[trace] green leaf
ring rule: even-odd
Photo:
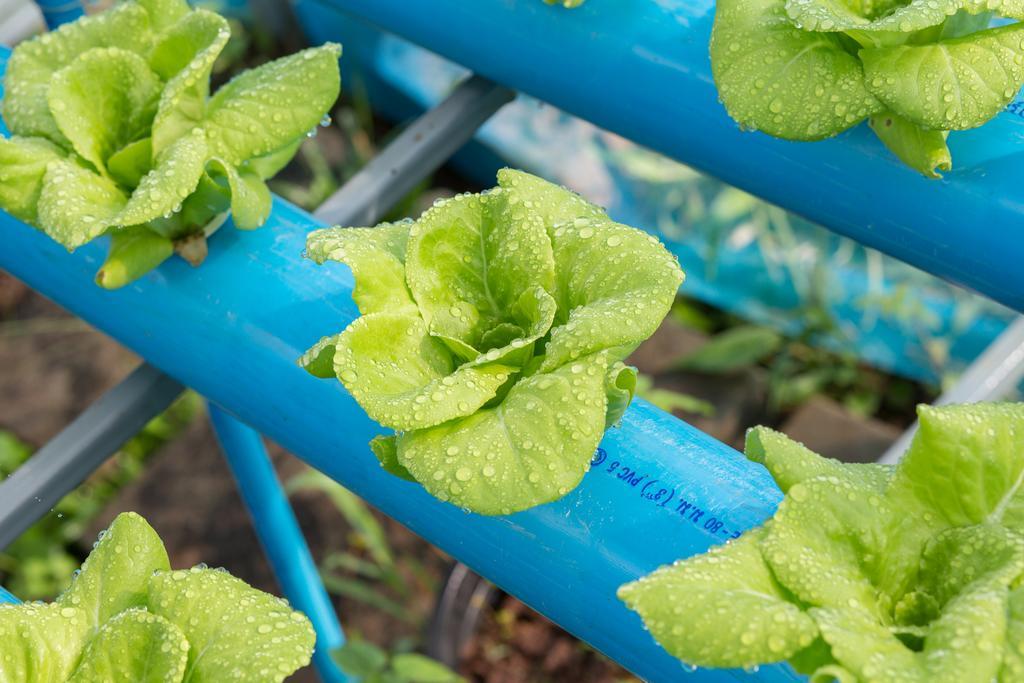
[[[638,612],[653,636],[674,656],[691,665],[715,667],[754,666],[763,663],[782,661],[811,644],[817,634],[817,628],[811,618],[788,600],[786,591],[775,581],[757,546],[764,532],[755,530],[703,554],[661,568],[648,576],[620,588],[618,596],[632,609]]]
[[[335,378],[334,359],[341,334],[324,337],[302,355],[297,361],[298,365],[315,377],[322,378]]]
[[[540,216],[522,206],[508,194],[464,195],[436,203],[415,222],[409,233],[406,258],[406,280],[430,332],[474,349],[482,349],[482,336],[502,322],[519,322],[511,318],[511,309],[519,300],[524,288],[540,286],[550,293],[554,282],[554,264],[549,240]]]
[[[202,10],[195,10],[173,27],[154,48],[150,58],[151,66],[167,83],[161,95],[152,130],[154,156],[158,155],[175,141],[200,125],[206,113],[210,77],[214,64],[229,40],[230,30],[226,20],[216,14]]]
[[[152,26],[158,31],[164,31],[189,14],[190,9],[186,0],[134,0],[148,12]]]
[[[88,627],[86,615],[79,609],[58,604],[43,605],[36,603],[19,605],[0,604],[0,642],[3,646],[0,662],[0,679],[6,683],[65,683],[75,664]]]
[[[999,523],[1019,531],[1024,531],[1024,462],[1020,449],[1020,435],[1024,433],[1024,404],[1007,404],[989,403],[936,407],[922,406],[918,408],[919,428],[905,457],[896,470],[891,486],[891,495],[909,506],[914,503],[951,526],[964,526],[983,523]]]
[[[243,163],[243,168],[249,168],[256,172],[259,177],[265,180],[272,178],[291,161],[300,148],[304,138],[300,138],[275,151],[249,160]]]
[[[475,412],[468,417],[429,428],[400,434],[397,445],[399,462],[435,497],[480,514],[508,514],[557,499],[565,495],[579,483],[603,434],[606,411],[605,380],[607,360],[595,355],[561,367],[552,372],[532,375],[517,382],[498,405]]]
[[[53,117],[64,136],[70,141],[75,151],[105,175],[107,158],[127,144],[146,137],[153,120],[162,85],[157,75],[151,71],[143,58],[133,52],[110,47],[88,50],[54,75],[50,84],[48,100]]]
[[[18,219],[33,224],[37,222],[37,206],[42,189],[44,176],[49,162],[64,158],[64,152],[54,144],[43,138],[25,138],[16,136],[11,138],[0,137],[0,196],[0,207]]]
[[[227,180],[231,193],[231,211],[235,227],[246,230],[254,229],[263,226],[272,209],[272,198],[268,187],[255,171],[247,168],[238,169],[222,159],[215,158],[210,161],[210,167]]]
[[[160,235],[145,227],[139,226],[114,231],[111,236],[110,249],[106,260],[96,275],[96,283],[106,289],[116,289],[132,282],[158,266],[173,254],[174,248],[172,241],[164,236]]]
[[[565,188],[525,172],[509,168],[503,168],[496,173],[499,187],[510,196],[512,205],[516,207],[522,206],[539,215],[544,223],[544,227],[549,231],[559,225],[572,222],[577,219],[607,219],[607,214],[603,209],[587,201],[577,194]]]
[[[216,92],[209,102],[204,125],[209,133],[210,144],[215,154],[234,164],[275,151],[303,136],[316,127],[337,98],[340,86],[338,63],[341,47],[334,43],[328,43],[320,47],[308,49],[244,72]]]
[[[1010,591],[1008,599],[1006,645],[1003,651],[1003,658],[999,676],[1000,683],[1012,683],[1016,681],[1024,680],[1024,587],[1018,587]]]
[[[785,0],[721,0],[717,4],[710,48],[713,75],[721,99],[729,113],[741,126],[762,131],[777,137],[796,140],[817,140],[832,136],[853,126],[882,107],[865,87],[860,61],[847,51],[839,35],[803,31],[795,26],[785,12]]]
[[[371,418],[383,425],[396,430],[419,429],[471,414],[495,396],[498,389],[508,378],[513,369],[499,364],[455,367],[443,344],[428,335],[425,325],[414,312],[407,310],[399,313],[376,313],[358,318],[340,336],[334,361],[338,377]]]
[[[796,484],[819,477],[831,477],[882,493],[892,476],[893,467],[873,464],[844,463],[820,456],[783,434],[766,427],[758,426],[747,432],[744,452],[747,458],[766,467],[781,490],[786,493]]]
[[[155,571],[169,569],[169,563],[165,549],[158,535],[141,516],[132,512],[119,514],[98,541],[69,589],[58,598],[56,604],[82,610],[89,630],[94,633],[116,614],[132,607],[143,607],[147,604],[148,582]]]
[[[128,144],[112,154],[107,160],[107,169],[112,179],[127,188],[136,188],[141,180],[152,168],[152,139],[147,137]]]
[[[547,371],[595,352],[610,350],[612,361],[622,359],[655,331],[670,309],[683,276],[676,259],[653,237],[633,228],[607,221],[577,220],[570,224],[562,224],[550,231],[557,274],[555,289],[559,313],[545,349],[546,357],[540,370]]]
[[[398,458],[396,437],[393,435],[374,437],[369,444],[372,451],[379,461],[384,470],[393,475],[409,481],[416,481],[415,477],[401,464]]]
[[[351,676],[363,678],[382,672],[387,665],[388,661],[386,653],[371,643],[359,640],[348,640],[343,646],[333,651],[331,655],[343,672]]]
[[[405,281],[405,255],[409,231],[409,223],[383,224],[374,228],[330,228],[313,231],[307,238],[306,255],[320,265],[330,259],[346,264],[352,271],[355,282],[352,297],[363,315],[379,312],[391,312],[416,307]]]
[[[289,607],[283,600],[257,590],[222,570],[195,569],[156,573],[150,581],[149,610],[175,624],[185,635],[190,645],[187,669],[182,683],[221,683],[228,680],[244,680],[250,683],[278,683],[310,661],[316,636],[307,618]]]
[[[605,388],[607,399],[607,408],[605,424],[608,429],[617,424],[628,407],[637,391],[637,369],[617,361],[607,370]]]
[[[920,173],[931,178],[941,178],[939,171],[949,171],[952,167],[951,155],[946,143],[947,132],[924,129],[889,111],[884,111],[872,116],[869,120],[870,127],[885,145],[892,152],[903,162]]]
[[[56,30],[19,44],[12,53],[6,69],[4,84],[3,115],[9,129],[16,135],[45,137],[59,144],[66,142],[51,113],[48,101],[48,92],[53,74],[70,63],[79,55],[92,48],[101,47],[115,47],[144,55],[150,47],[152,36],[148,15],[144,9],[133,3],[124,3],[102,13],[65,24]]]
[[[718,334],[697,350],[681,359],[678,364],[679,368],[711,373],[727,373],[751,366],[765,359],[779,350],[785,340],[779,333],[769,328],[753,325],[740,325]]]
[[[127,202],[127,198],[113,182],[69,160],[50,161],[45,174],[38,204],[38,223],[47,235],[71,250],[75,249],[107,231]]]
[[[463,679],[442,664],[428,657],[414,653],[401,653],[394,656],[391,663],[393,673],[401,679],[410,683],[459,683]]]
[[[197,128],[190,134],[179,139],[158,156],[154,168],[143,177],[121,213],[116,217],[117,225],[139,225],[180,211],[185,200],[197,187],[205,169],[208,149],[203,131]]]
[[[786,0],[785,9],[788,16],[795,25],[808,32],[841,32],[906,34],[941,24],[963,4],[962,0],[916,0],[903,4],[895,2],[872,3],[864,1],[863,6],[873,8],[870,13],[858,12],[858,2],[847,3],[842,0]],[[886,36],[873,36],[878,40],[887,40]],[[873,9],[875,4],[881,5],[878,9]]]
[[[792,486],[777,511],[761,545],[764,555],[778,581],[804,603],[814,606],[856,607],[868,613],[880,615],[891,605],[885,604],[885,596],[879,596],[875,586],[883,561],[882,552],[900,552],[917,558],[921,548],[887,548],[884,522],[896,513],[876,491],[836,477],[817,477]]]
[[[942,614],[927,630],[922,652],[912,651],[885,626],[864,612],[849,608],[812,609],[811,613],[839,663],[863,680],[871,680],[930,683],[991,683],[998,672],[1006,625],[1007,589],[1001,586],[987,583],[952,599]]]
[[[1013,98],[1024,83],[1024,24],[1012,24],[928,45],[903,45],[894,47],[866,49],[859,52],[864,65],[866,83],[873,94],[895,113],[922,127],[937,130],[960,130],[980,126],[1000,112]]]
[[[164,619],[143,609],[129,609],[119,614],[106,623],[89,642],[73,675],[68,679],[68,683],[108,683],[112,681],[130,681],[134,683],[177,683],[182,680],[188,659],[189,643],[180,629]]]
[[[917,583],[919,589],[934,598],[936,604],[940,609],[957,595],[971,589],[978,583],[1009,585],[1024,573],[1024,538],[1004,527],[993,525],[978,525],[949,529],[939,533],[926,546],[921,558],[921,568]]]

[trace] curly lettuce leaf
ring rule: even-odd
[[[184,676],[190,645],[184,634],[172,623],[143,609],[130,609],[122,612],[105,623],[87,645],[79,663],[68,683],[108,683],[112,681],[131,681],[135,683],[179,683]]]
[[[916,125],[935,130],[961,130],[980,126],[1000,112],[1009,103],[1024,84],[1024,24],[1015,23],[935,43],[864,49],[860,53],[868,89],[891,110]]]
[[[99,540],[68,590],[59,597],[56,604],[81,610],[85,617],[89,631],[94,633],[117,614],[127,609],[146,606],[149,581],[154,572],[169,570],[169,562],[165,548],[156,533],[142,517],[134,512],[119,515]]]
[[[207,164],[216,177],[221,177],[225,179],[230,189],[231,199],[231,212],[235,227],[245,230],[255,229],[263,225],[270,213],[272,206],[272,196],[266,184],[255,171],[244,167],[240,169],[222,159],[214,158]]]
[[[138,54],[117,47],[90,49],[56,73],[51,80],[48,95],[49,107],[58,127],[78,155],[90,162],[99,172],[107,174],[107,158],[126,145],[147,136],[154,117],[162,85],[159,78]]]
[[[3,645],[0,661],[0,679],[7,683],[65,683],[73,670],[87,630],[87,618],[83,610],[54,603],[49,605],[35,604],[0,604],[0,641]]]
[[[212,150],[218,156],[234,164],[279,150],[314,129],[335,100],[340,87],[338,64],[341,48],[336,43],[328,43],[274,61],[244,72],[219,89],[208,102],[203,125],[208,132]]]
[[[146,137],[127,144],[112,154],[106,161],[107,170],[111,178],[124,187],[137,187],[144,176],[152,170],[153,157],[152,150],[152,138]]]
[[[921,427],[904,461],[895,469],[847,465],[821,458],[776,432],[760,427],[748,435],[747,454],[751,459],[765,464],[787,495],[772,520],[748,535],[751,557],[760,558],[777,586],[777,600],[810,619],[821,637],[791,647],[759,652],[744,665],[786,660],[814,681],[860,681],[1012,683],[1024,669],[1020,655],[1022,603],[1017,587],[1024,576],[1024,540],[1019,523],[1017,490],[1024,461],[1018,443],[1024,405],[977,404],[920,409]],[[750,610],[729,611],[728,604],[739,600],[716,593],[723,560],[713,552],[666,567],[623,589],[623,595],[666,649],[691,663],[696,653],[712,666],[734,666],[744,662],[735,643],[714,640],[725,628],[743,629]],[[716,624],[693,630],[694,615],[716,613],[729,616]],[[632,591],[648,582],[659,586],[645,602],[634,599]],[[742,571],[741,578],[763,575],[752,561]],[[741,643],[757,649],[759,641],[752,635]],[[684,603],[685,618],[674,607]],[[686,577],[677,585],[668,579]]]
[[[202,129],[194,129],[192,133],[179,139],[158,156],[154,167],[142,178],[123,209],[117,216],[111,218],[115,225],[137,225],[147,223],[181,210],[183,202],[195,191],[205,170],[208,153],[208,146]]]
[[[865,87],[863,70],[857,57],[849,52],[839,36],[829,33],[808,32],[796,27],[786,13],[785,0],[721,0],[717,5],[710,47],[713,74],[720,98],[731,116],[742,126],[791,140],[817,140],[829,137],[849,128],[881,109],[882,105]]]
[[[52,142],[43,138],[27,138],[16,136],[9,138],[0,138],[0,207],[18,219],[31,223],[36,223],[38,219],[37,208],[44,181],[46,170],[50,162],[64,158],[64,152]]]
[[[352,296],[361,314],[366,315],[377,312],[395,311],[416,306],[405,280],[405,256],[409,232],[409,223],[381,224],[375,228],[330,228],[313,231],[307,238],[306,255],[320,265],[329,260],[342,262],[351,269],[355,282]]]
[[[243,680],[255,683],[277,683],[309,663],[315,640],[315,634],[309,620],[302,614],[293,610],[283,600],[257,590],[222,570],[194,568],[190,570],[162,571],[151,578],[149,590],[149,610],[177,626],[186,637],[190,646],[183,683],[218,683],[229,680]]]
[[[758,546],[763,530],[755,530],[692,559],[663,567],[648,576],[619,588],[618,596],[628,607],[639,613],[654,637],[675,657],[694,666],[717,667],[746,667],[785,660],[811,645],[819,630],[813,620],[789,600],[785,590],[775,579]]]
[[[4,77],[5,93],[3,101],[3,116],[8,128],[15,135],[44,137],[62,145],[67,142],[51,112],[48,99],[48,93],[53,75],[83,53],[93,48],[119,48],[144,56],[149,49],[152,39],[149,17],[145,9],[133,3],[124,3],[105,12],[63,25],[56,30],[21,44],[12,52]]]
[[[473,357],[483,348],[482,339],[485,333],[501,323],[510,322],[508,312],[518,300],[524,286],[540,286],[551,292],[554,280],[554,263],[550,244],[541,219],[534,213],[522,213],[520,219],[513,219],[511,202],[501,195],[463,195],[434,204],[410,229],[405,266],[407,282],[423,319],[433,334],[454,342],[458,348],[469,347],[468,356]]]
[[[607,360],[597,355],[562,367],[549,373],[535,374],[516,383],[499,405],[475,412],[463,419],[400,434],[397,441],[398,462],[435,497],[483,514],[507,514],[562,497],[578,485],[603,434],[606,406],[604,386]]]
[[[810,610],[834,656],[841,665],[863,680],[897,681],[911,683],[991,683],[999,670],[1001,661],[997,653],[1003,648],[1006,625],[1007,588],[989,582],[953,598],[939,617],[928,629],[920,653],[908,648],[886,625],[871,618],[867,613],[848,607],[815,608]]]
[[[1020,435],[1024,434],[1024,404],[984,403],[939,407],[919,406],[919,428],[905,457],[898,467],[892,481],[890,495],[908,507],[915,506],[936,517],[949,526],[964,526],[986,523],[1000,524],[1024,532],[1024,460],[1021,456]]]
[[[947,132],[922,128],[890,111],[884,111],[870,117],[869,122],[871,128],[888,149],[909,167],[930,178],[941,178],[940,171],[947,172],[952,168],[951,154],[946,143]]]
[[[400,463],[398,456],[397,437],[393,435],[387,436],[382,436],[376,437],[370,441],[370,446],[371,450],[377,458],[384,470],[393,475],[411,482],[416,482],[415,477]]]
[[[38,206],[38,225],[53,239],[72,250],[105,233],[113,223],[114,218],[120,213],[127,203],[127,198],[114,182],[71,161],[59,160],[50,162],[44,175]]]
[[[210,77],[214,64],[228,42],[230,31],[226,20],[218,15],[202,10],[196,10],[177,23],[155,46],[150,56],[150,65],[167,83],[161,94],[152,130],[153,155],[159,154],[176,140],[201,124],[207,109]]]
[[[569,224],[562,224],[550,231],[556,271],[555,298],[559,303],[559,313],[545,349],[546,356],[540,370],[546,371],[595,352],[610,350],[613,361],[624,358],[653,333],[668,312],[684,276],[675,257],[653,237],[629,227],[607,221],[579,219]]]
[[[384,426],[398,430],[423,429],[474,413],[495,396],[498,390],[508,379],[514,368],[498,364],[456,366],[443,344],[429,335],[426,327],[419,317],[407,311],[396,313],[376,313],[361,317],[352,323],[339,338],[334,359],[335,370],[343,384],[372,418]]]
[[[832,477],[861,488],[873,490],[879,493],[885,489],[892,474],[892,466],[869,464],[851,464],[820,456],[784,434],[763,426],[759,426],[747,431],[744,453],[749,460],[764,465],[784,494],[795,485],[819,477]]]

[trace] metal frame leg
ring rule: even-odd
[[[351,680],[339,669],[330,656],[330,651],[344,644],[343,631],[320,577],[317,567],[285,493],[280,484],[259,433],[211,403],[208,407],[210,419],[225,459],[231,470],[266,556],[285,595],[295,607],[309,617],[317,634],[317,645],[313,657],[314,665],[324,683],[345,683]]]
[[[0,485],[0,551],[50,510],[65,495],[76,487],[151,420],[165,410],[184,389],[183,385],[145,362],[94,403],[5,480]]]

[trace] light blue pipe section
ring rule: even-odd
[[[765,470],[721,443],[644,402],[637,401],[617,428],[609,431],[582,486],[558,502],[506,517],[474,516],[431,497],[421,487],[384,473],[366,443],[380,431],[337,381],[317,380],[296,365],[296,358],[322,336],[340,331],[359,314],[351,298],[353,282],[349,268],[334,262],[321,267],[301,257],[307,232],[319,226],[309,215],[278,199],[267,225],[256,231],[237,231],[229,223],[211,238],[209,258],[197,269],[175,257],[140,280],[115,292],[95,287],[92,278],[106,256],[105,239],[70,253],[40,232],[0,212],[0,266],[299,456],[372,504],[652,683],[751,680],[743,671],[701,671],[690,676],[642,628],[640,620],[615,598],[617,587],[666,563],[703,551],[770,516],[782,497]],[[757,679],[775,682],[797,679],[787,667],[762,667]]]
[[[10,593],[1,587],[0,588],[0,604],[11,603],[17,603],[20,601]]]
[[[43,15],[48,28],[52,30],[63,24],[74,20],[84,15],[83,6],[81,0],[35,0]]]
[[[1024,103],[1018,101],[983,128],[950,134],[955,170],[939,181],[925,179],[893,158],[864,125],[825,142],[794,143],[740,130],[718,102],[707,50],[714,10],[712,0],[645,0],[641,2],[594,0],[571,12],[536,0],[299,0],[298,7],[311,3],[345,10],[428,48],[487,77],[527,93],[688,164],[920,268],[987,295],[1019,311],[1024,309],[1024,188],[1019,179],[1024,155]]]
[[[236,481],[268,560],[285,595],[294,607],[308,616],[317,634],[313,663],[324,683],[347,683],[351,680],[338,668],[329,653],[344,644],[343,632],[290,504],[280,484],[260,434],[213,404],[209,404],[209,415],[222,451]]]

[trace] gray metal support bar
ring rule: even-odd
[[[54,506],[61,498],[76,487],[122,445],[141,430],[149,420],[158,415],[184,390],[183,386],[151,365],[143,363],[124,380],[94,403],[0,485],[0,550],[4,549],[16,538]]]
[[[421,116],[317,209],[314,216],[328,223],[349,226],[372,225],[419,182],[441,165],[474,135],[479,127],[500,108],[514,98],[515,92],[475,74],[464,81],[442,102]]]
[[[145,363],[120,384],[102,397],[0,485],[0,547],[1,551],[87,477],[152,418],[161,412],[184,389],[179,383]],[[416,120],[330,198],[313,214],[323,222],[355,225],[375,223],[394,204],[443,163],[475,134],[480,125],[516,95],[513,91],[477,76],[471,76],[457,87],[448,98]]]
[[[1024,376],[1024,317],[1019,317],[998,336],[971,364],[952,387],[937,399],[933,405],[946,405],[1003,399],[1018,386]],[[917,429],[916,420],[883,455],[878,462],[885,464],[895,464],[900,460],[910,444]]]

